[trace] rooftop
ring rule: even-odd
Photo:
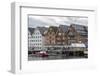
[[[34,28],[30,28],[29,26],[28,30],[31,34],[32,35],[34,31]]]

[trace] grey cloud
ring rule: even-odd
[[[88,18],[84,18],[74,17],[56,17],[42,16],[38,16],[41,18],[36,18],[36,15],[35,17],[33,16],[31,17],[29,17],[29,27],[33,27],[42,26],[52,26],[50,25],[56,26],[62,24],[66,25],[70,25],[72,23],[84,25],[87,25],[88,23]]]

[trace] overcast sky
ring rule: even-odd
[[[58,26],[62,24],[63,25],[68,25],[68,26],[73,23],[76,24],[84,25],[87,26],[88,24],[88,18],[84,17],[61,17],[47,16],[29,16],[29,25],[27,26],[32,27],[43,26],[47,27],[52,26]]]

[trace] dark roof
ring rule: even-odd
[[[82,35],[87,35],[88,33],[88,26],[81,25],[77,24],[71,24],[71,26],[75,28],[76,31]]]
[[[86,28],[87,26],[76,24],[71,24],[71,26],[75,28],[77,30],[84,30],[85,26]]]
[[[56,33],[58,29],[58,27],[56,26],[51,26],[48,28],[52,28],[52,31]]]
[[[34,30],[35,29],[30,27],[29,26],[28,31],[30,31],[31,35],[33,34]]]
[[[44,35],[44,32],[47,31],[48,28],[44,27],[37,27],[41,34]]]
[[[70,26],[64,25],[60,25],[58,26],[50,26],[49,29],[52,28],[52,32],[56,32],[54,33],[61,32],[65,32],[63,33],[67,32],[67,31],[69,27]],[[49,31],[49,30],[48,29],[48,31]]]
[[[68,30],[69,26],[65,25],[60,25],[59,28],[64,32],[66,32]]]
[[[77,30],[78,33],[80,33],[80,35],[86,35],[89,34],[85,31],[81,31]]]

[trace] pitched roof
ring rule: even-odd
[[[41,34],[42,35],[44,35],[44,32],[47,31],[48,28],[44,27],[37,27]]]
[[[63,33],[67,32],[67,31],[69,27],[70,26],[64,25],[61,25],[57,26],[51,26],[48,28],[52,28],[52,32],[58,33],[56,32],[60,31],[58,32],[65,32]],[[48,31],[49,31],[49,30],[48,29]]]
[[[87,26],[76,24],[71,24],[71,26],[75,28],[77,30],[84,30],[85,26],[86,28]]]
[[[59,28],[64,32],[66,32],[68,30],[69,26],[65,25],[60,25]]]
[[[58,27],[56,26],[51,26],[48,28],[52,28],[52,31],[56,33],[58,29]]]
[[[32,35],[34,31],[34,28],[29,27],[28,30],[31,34]]]
[[[87,35],[88,33],[88,26],[81,25],[75,24],[71,24],[72,27],[74,27],[76,31],[82,35]]]

